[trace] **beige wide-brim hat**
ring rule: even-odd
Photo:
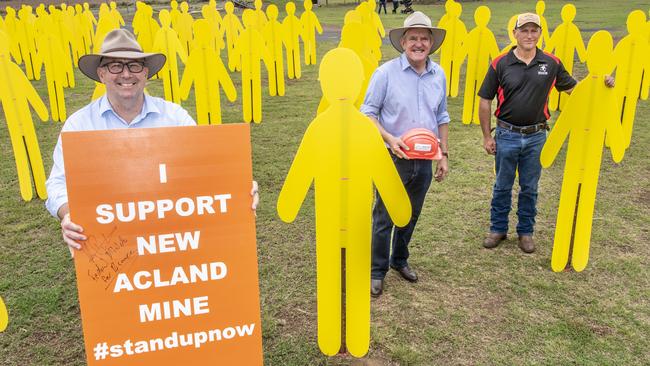
[[[159,53],[144,53],[141,47],[132,33],[125,29],[117,29],[108,33],[105,37],[100,50],[99,54],[90,54],[82,56],[78,61],[78,67],[85,75],[94,80],[100,82],[97,70],[103,57],[117,58],[122,59],[143,59],[145,66],[149,71],[148,77],[155,75],[164,65],[166,61],[166,56]]]
[[[394,48],[401,53],[404,51],[400,43],[400,41],[405,32],[410,29],[419,28],[428,29],[432,32],[433,38],[432,45],[429,54],[433,53],[440,47],[444,40],[446,33],[444,29],[433,27],[432,26],[430,18],[420,11],[415,11],[404,20],[404,25],[403,27],[390,30],[389,35],[390,40]]]

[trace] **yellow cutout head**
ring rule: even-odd
[[[303,5],[305,10],[310,11],[308,10],[312,10],[313,5],[311,0],[304,0]]]
[[[324,97],[331,103],[332,101],[345,99],[353,103],[359,93],[364,77],[363,67],[359,58],[352,50],[344,48],[337,48],[328,52],[321,61],[319,72],[319,79]]]
[[[285,9],[288,15],[294,15],[295,11],[295,5],[293,2],[289,2],[285,4]]]
[[[278,14],[279,13],[278,10],[277,6],[273,4],[271,4],[267,6],[266,13],[267,17],[272,21],[273,21],[277,20]]]
[[[78,12],[78,14],[82,13],[83,9],[83,8],[81,4],[75,4],[75,10],[77,14]]]
[[[644,12],[640,10],[635,10],[630,12],[627,18],[627,29],[629,34],[642,35],[645,30],[646,22],[646,16]]]
[[[166,9],[162,9],[159,14],[160,24],[161,22],[162,27],[163,27],[167,28],[171,26],[171,16],[168,10]]]
[[[587,49],[587,67],[591,75],[606,75],[611,73],[615,66],[615,59],[613,56],[613,40],[611,35],[609,32],[601,30],[595,33],[590,40]]]
[[[189,6],[187,2],[183,1],[180,5],[180,8],[182,12],[187,13],[189,9]]]
[[[233,14],[234,10],[234,4],[232,2],[228,1],[225,5],[225,9],[227,14]]]
[[[262,0],[255,0],[254,3],[255,9],[258,10],[262,10],[262,6],[263,4]]]
[[[491,13],[490,9],[486,6],[479,6],[476,10],[474,14],[474,19],[477,26],[481,27],[485,27],[487,26],[489,22],[491,17]]]
[[[117,7],[117,5],[115,1],[111,1],[110,4],[110,8],[112,9],[116,9]]]
[[[450,3],[450,15],[455,18],[460,17],[460,16],[462,12],[462,6],[460,3],[454,2],[452,3]]]
[[[177,9],[178,7],[178,2],[176,0],[172,0],[170,3],[170,7],[173,9]]]
[[[545,2],[542,0],[538,1],[536,4],[535,10],[536,8],[536,13],[541,16],[542,15],[544,14],[545,10]]]
[[[563,22],[567,23],[571,22],[575,19],[576,13],[576,7],[572,4],[567,4],[562,7],[561,13],[561,17],[563,21]]]

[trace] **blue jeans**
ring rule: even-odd
[[[381,198],[378,193],[373,213],[372,244],[372,260],[371,279],[383,279],[389,268],[389,264],[397,269],[408,265],[407,261],[409,256],[408,246],[424,202],[425,196],[431,183],[433,174],[431,160],[421,160],[417,159],[407,160],[398,158],[391,153],[394,163],[411,202],[412,212],[410,222],[404,227],[395,227]],[[392,256],[391,253],[391,233],[392,235]]]
[[[520,191],[518,198],[518,205],[517,214],[518,218],[517,231],[518,235],[532,235],[534,231],[535,217],[537,212],[536,207],[538,192],[538,183],[541,173],[540,153],[546,140],[546,130],[527,135],[496,126],[496,181],[494,185],[491,206],[491,221],[490,232],[495,233],[507,234],[508,230],[508,216],[511,208],[512,194],[512,188],[518,168]]]

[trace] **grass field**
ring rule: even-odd
[[[449,99],[450,125],[450,176],[442,183],[433,182],[411,244],[411,264],[421,277],[417,284],[406,283],[393,272],[388,273],[385,294],[372,302],[371,349],[366,359],[357,360],[345,355],[328,358],[319,353],[316,337],[316,288],[313,201],[311,192],[294,224],[280,222],[275,211],[277,196],[304,131],[313,117],[320,98],[316,66],[307,66],[301,80],[288,81],[286,97],[264,97],[263,124],[252,126],[254,176],[260,184],[261,200],[257,220],[257,233],[265,365],[511,365],[647,365],[650,361],[650,137],[650,101],[639,101],[632,143],[621,164],[612,163],[610,151],[604,153],[593,223],[590,263],[584,273],[550,271],[550,256],[564,164],[564,151],[541,178],[536,233],[538,252],[527,256],[517,248],[515,235],[495,250],[483,250],[480,244],[488,226],[494,160],[483,152],[479,127],[460,124],[462,96]],[[0,336],[0,365],[83,365],[85,361],[73,263],[60,237],[59,223],[47,213],[41,201],[21,201],[7,128],[0,129],[0,293],[10,312],[10,325]],[[631,9],[649,10],[647,1],[581,1],[573,1],[578,10],[576,24],[582,29],[585,42],[596,29],[607,29],[618,39],[626,34],[625,19]],[[534,9],[535,1],[465,2],[462,18],[471,30],[473,9],[482,4],[492,8],[491,27],[502,47],[506,44],[505,24],[513,13]],[[336,44],[336,34],[351,3],[318,8],[317,13],[328,31],[319,44],[319,58]],[[47,173],[51,166],[51,154],[62,124],[34,120]],[[77,70],[77,88],[65,91],[69,114],[88,103],[94,86]],[[547,1],[546,15],[550,29],[559,24],[562,1]],[[241,121],[241,105],[223,102],[223,121]],[[415,5],[437,21],[443,13],[442,5]],[[381,16],[387,29],[402,24],[402,15]],[[152,95],[162,95],[160,81],[152,81],[148,89]],[[385,40],[383,50],[385,61],[397,55]],[[44,81],[34,83],[42,97],[47,99]],[[583,64],[573,68],[578,79],[587,73]],[[194,115],[193,101],[182,104]]]

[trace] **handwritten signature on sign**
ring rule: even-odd
[[[98,237],[91,234],[87,239],[86,244],[82,253],[86,255],[91,266],[87,271],[87,275],[93,280],[104,284],[104,290],[108,289],[122,270],[122,268],[131,263],[135,259],[137,254],[136,250],[128,245],[128,241],[124,238],[120,236],[115,237],[116,227],[115,227],[107,234],[102,234]]]

